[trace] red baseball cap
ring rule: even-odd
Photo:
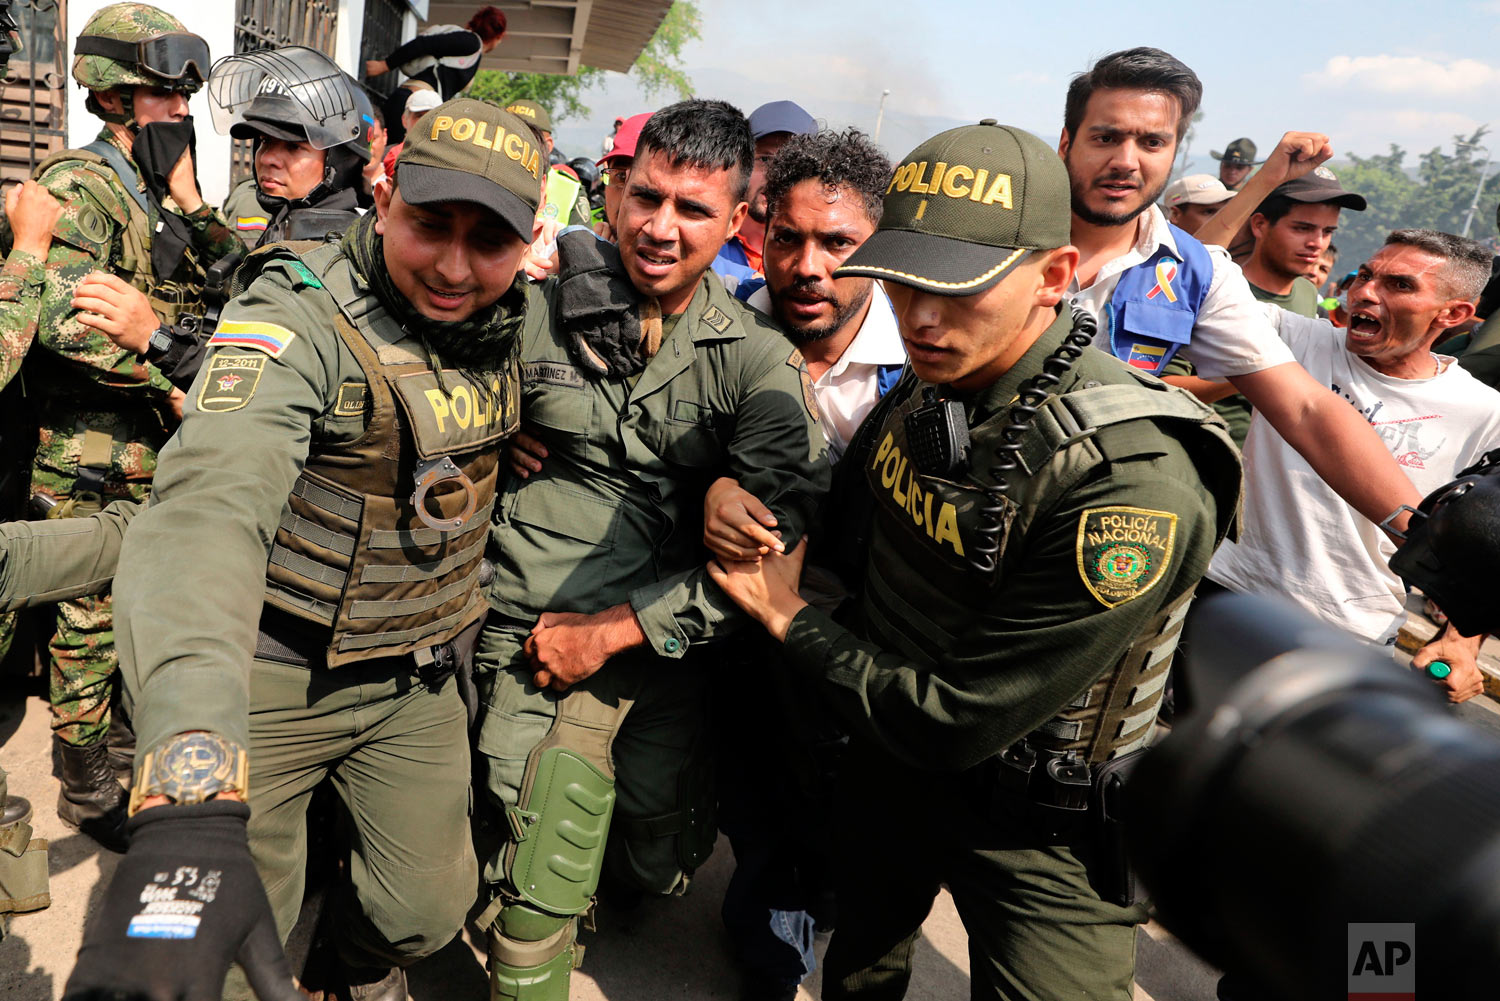
[[[634,157],[639,137],[646,122],[653,114],[648,112],[629,117],[623,121],[613,138],[613,145],[609,152],[597,161],[600,166],[606,166],[614,157]]]

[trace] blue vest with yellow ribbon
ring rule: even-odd
[[[1129,365],[1158,376],[1180,348],[1189,343],[1196,320],[1213,278],[1213,264],[1208,252],[1198,240],[1176,226],[1170,227],[1179,254],[1162,244],[1147,260],[1123,272],[1107,307],[1110,352]]]

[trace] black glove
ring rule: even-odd
[[[557,319],[567,338],[565,344],[576,365],[591,376],[627,377],[642,370],[649,358],[642,350],[642,326],[638,308],[640,297],[625,271],[617,249],[582,229],[560,235],[557,242],[560,265],[556,297]]]
[[[246,827],[250,807],[230,800],[187,806],[162,806],[145,809],[127,822],[130,848],[118,865],[100,911],[93,917],[64,996],[66,1001],[219,1001],[230,961],[238,958],[261,1001],[304,1001],[294,983],[261,882],[249,854]]]

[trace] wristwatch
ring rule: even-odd
[[[160,324],[149,336],[145,357],[149,360],[154,361],[166,356],[175,343],[171,329],[165,324]]]
[[[133,816],[147,798],[160,795],[179,805],[191,805],[205,802],[222,793],[237,792],[244,799],[248,785],[248,757],[244,748],[216,733],[199,731],[178,734],[143,756],[130,796],[129,813]]]

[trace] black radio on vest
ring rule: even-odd
[[[923,388],[923,406],[907,414],[904,420],[912,464],[920,474],[950,480],[966,472],[969,467],[970,439],[968,423],[962,402],[955,400],[939,400],[934,387]]]

